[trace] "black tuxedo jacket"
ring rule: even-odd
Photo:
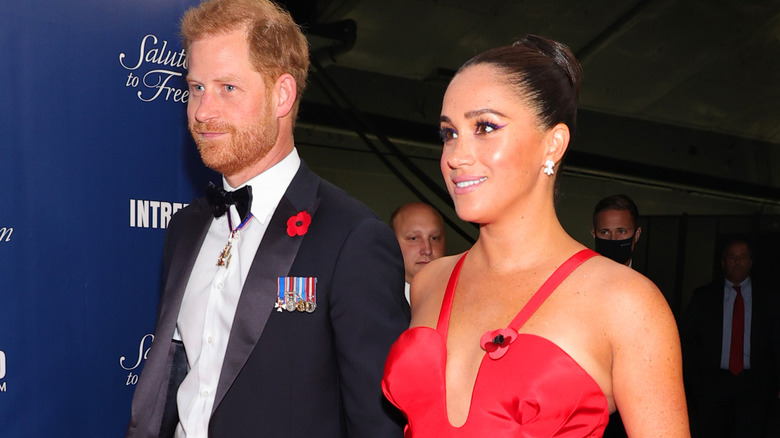
[[[708,390],[718,390],[712,387],[713,375],[720,372],[723,318],[724,280],[696,289],[681,324],[681,332],[686,383],[689,390],[696,394],[703,395]],[[752,293],[751,348],[750,358],[752,379],[756,383],[755,392],[758,396],[777,396],[780,359],[780,339],[777,300],[776,292],[766,285],[753,280]]]
[[[323,179],[319,178],[303,162],[272,217],[243,286],[231,332],[209,426],[209,437],[401,437],[402,430],[391,407],[384,400],[380,386],[385,358],[392,343],[409,324],[409,307],[405,300],[403,261],[394,233],[366,207]],[[166,237],[163,270],[164,289],[159,309],[154,341],[135,390],[127,437],[159,437],[166,400],[176,395],[167,393],[175,346],[171,340],[187,282],[213,216],[206,201],[199,198],[172,218]],[[314,313],[275,311],[279,276],[317,277],[317,307]],[[311,224],[306,235],[291,237],[287,234],[287,219],[305,209],[311,216]]]

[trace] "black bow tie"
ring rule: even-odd
[[[215,218],[219,218],[227,212],[230,205],[235,205],[242,222],[246,219],[251,209],[252,195],[251,186],[245,186],[237,190],[230,192],[218,187],[209,181],[206,192],[206,197],[212,209]]]

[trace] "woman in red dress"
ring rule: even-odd
[[[554,196],[560,165],[574,132],[581,67],[565,45],[531,34],[512,45],[489,50],[466,62],[451,81],[444,97],[440,126],[443,143],[441,171],[460,218],[480,225],[479,239],[467,253],[436,260],[420,271],[413,281],[411,293],[412,323],[393,347],[387,360],[383,385],[386,396],[408,416],[406,437],[601,437],[610,413],[619,409],[630,437],[690,437],[682,381],[681,355],[675,321],[662,294],[649,280],[627,267],[595,254],[567,234],[556,217]]]

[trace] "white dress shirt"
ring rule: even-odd
[[[720,367],[725,370],[729,370],[729,365],[734,304],[736,299],[736,292],[731,282],[725,279],[724,284],[723,319],[722,344]],[[750,369],[750,363],[751,347],[750,343],[751,335],[752,301],[752,282],[749,276],[744,281],[740,283],[745,312],[744,319],[743,354],[743,361],[744,369]]]
[[[176,438],[207,438],[208,426],[234,317],[242,288],[257,250],[273,214],[299,167],[301,161],[295,149],[283,160],[247,182],[252,188],[251,212],[253,216],[236,235],[232,246],[230,263],[226,266],[217,266],[217,259],[228,241],[230,231],[226,214],[212,221],[195,263],[187,285],[178,317],[175,338],[180,337],[185,346],[189,370],[177,393],[177,402],[180,421],[176,430]],[[235,206],[230,206],[233,228],[239,227],[240,219]],[[225,190],[234,190],[224,179],[223,184]]]

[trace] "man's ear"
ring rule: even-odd
[[[639,227],[637,227],[635,232],[634,239],[634,240],[635,245],[638,241],[640,237],[642,229],[641,226]]]
[[[277,118],[282,118],[288,115],[291,111],[294,105],[297,95],[297,84],[294,78],[289,74],[285,73],[278,78],[273,89],[273,97],[275,100],[275,114]]]

